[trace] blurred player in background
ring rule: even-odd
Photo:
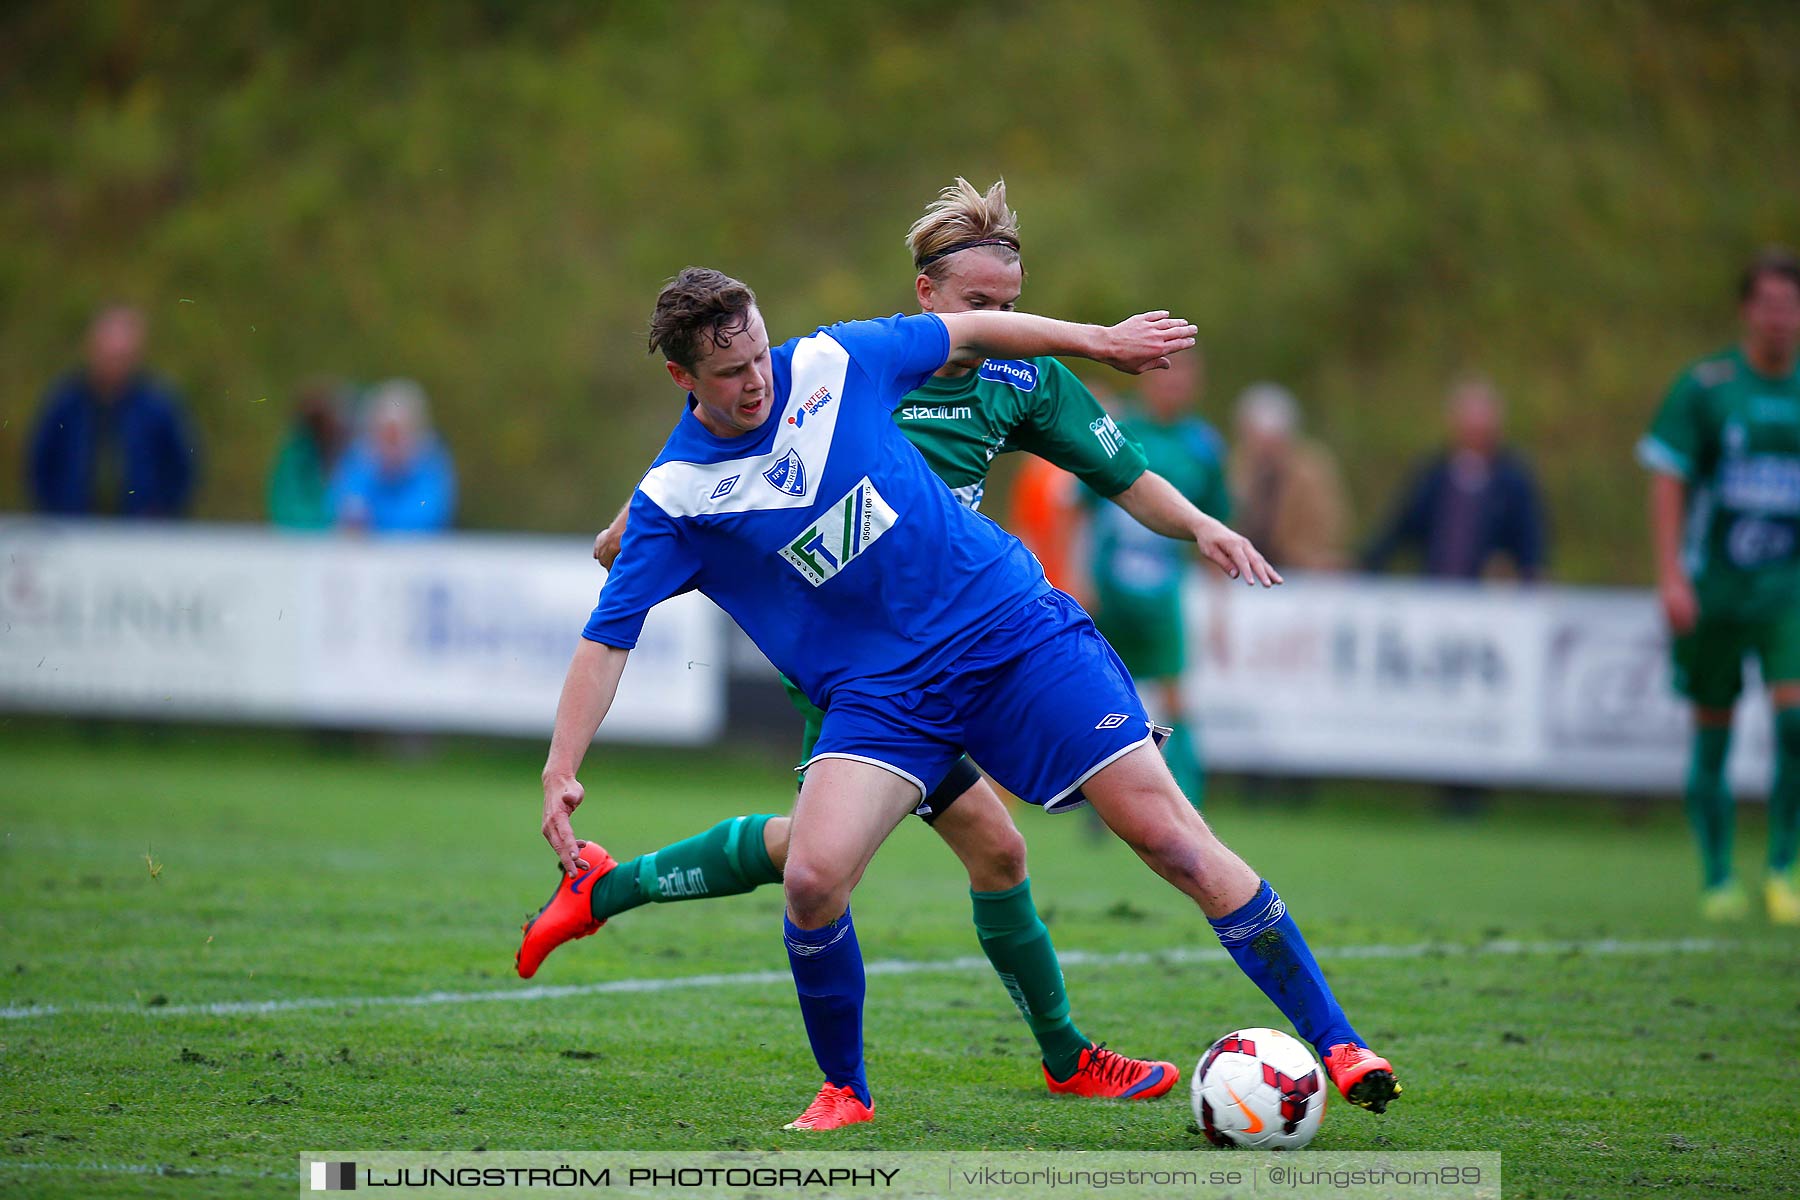
[[[1204,794],[1204,775],[1197,743],[1184,707],[1181,683],[1187,664],[1183,593],[1187,556],[1182,546],[1125,517],[1114,505],[1093,504],[1092,555],[1096,624],[1138,681],[1154,685],[1153,717],[1173,730],[1163,750],[1172,773],[1190,801],[1200,807]],[[1199,509],[1224,520],[1231,515],[1225,477],[1223,441],[1214,429],[1192,412],[1203,386],[1204,361],[1199,347],[1172,360],[1170,369],[1146,375],[1141,384],[1141,403],[1119,424],[1123,435],[1141,445],[1149,467]]]
[[[1073,353],[1134,373],[1166,368],[1170,357],[1193,345],[1194,326],[1164,313],[1145,313],[1105,329],[1008,312],[959,312],[837,324],[773,349],[749,287],[715,271],[687,268],[659,294],[650,334],[688,406],[634,495],[621,551],[571,661],[543,774],[543,831],[566,875],[525,936],[537,956],[599,927],[582,887],[618,867],[598,844],[576,841],[569,818],[585,796],[577,775],[652,606],[691,589],[710,597],[812,699],[830,703],[790,825],[783,934],[809,1041],[826,1083],[790,1129],[829,1130],[874,1117],[861,1040],[865,977],[850,910],[851,893],[884,840],[946,778],[965,747],[1017,796],[1055,811],[1090,802],[1144,863],[1197,905],[1232,958],[1325,1060],[1325,1068],[1348,1102],[1380,1112],[1401,1091],[1389,1062],[1371,1051],[1339,1005],[1280,895],[1216,838],[1170,777],[1129,674],[1081,609],[1052,587],[1019,541],[956,502],[891,419],[906,397],[946,363]],[[1234,569],[1248,582],[1275,583],[1267,564],[1240,539]]]
[[[1795,363],[1800,340],[1800,259],[1781,249],[1761,254],[1740,277],[1741,342],[1695,362],[1677,378],[1638,449],[1639,459],[1651,470],[1650,511],[1659,594],[1671,631],[1675,688],[1693,704],[1694,732],[1685,802],[1702,853],[1704,916],[1725,920],[1746,917],[1750,901],[1733,871],[1734,807],[1725,781],[1733,708],[1742,688],[1744,658],[1755,654],[1775,712],[1775,769],[1769,804],[1768,872],[1764,895],[1770,920],[1800,925],[1800,897],[1794,870],[1800,831],[1800,376]]]
[[[1076,477],[1042,457],[1028,456],[1020,463],[1008,492],[1006,508],[1009,528],[1039,560],[1051,585],[1073,596],[1086,607],[1091,607],[1092,597],[1079,551],[1079,532],[1082,515],[1082,485]]]
[[[1236,574],[1248,567],[1249,544],[1145,467],[1145,459],[1072,372],[1051,356],[1021,361],[960,360],[947,363],[910,393],[893,414],[898,427],[964,507],[979,508],[991,462],[1000,453],[1023,449],[1064,468],[1160,535],[1195,541],[1220,568]],[[965,756],[921,804],[918,814],[947,842],[968,871],[974,920],[981,946],[1039,1042],[1047,1085],[1053,1093],[1148,1099],[1167,1093],[1179,1075],[1172,1063],[1127,1058],[1092,1042],[1071,1021],[1064,977],[1050,937],[1032,899],[1024,840],[995,791]],[[1003,180],[982,193],[960,178],[931,204],[906,236],[915,267],[915,293],[922,312],[1011,311],[1021,294],[1023,278],[1017,216],[1007,205]],[[781,881],[788,850],[789,818],[758,813],[729,819],[711,829],[621,864],[592,886],[592,917],[602,922],[638,905],[735,895]],[[784,678],[790,697],[806,719],[800,762],[811,759],[825,714]],[[610,569],[626,524],[624,511],[597,541],[595,556]],[[519,961],[520,974],[530,978],[545,952],[528,934]]]

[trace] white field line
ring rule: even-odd
[[[151,1017],[270,1015],[292,1012],[363,1007],[422,1007],[485,1002],[508,1002],[730,987],[791,985],[792,975],[784,971],[752,971],[735,973],[620,980],[574,985],[538,985],[476,991],[435,991],[410,995],[310,997],[153,1006],[118,1004],[22,1005],[0,1008],[0,1019],[11,1021],[66,1016],[118,1014]],[[1321,960],[1347,960],[1589,955],[1660,957],[1728,950],[1735,944],[1711,939],[1640,940],[1599,939],[1542,941],[1495,940],[1474,945],[1437,943],[1381,944],[1318,949],[1314,955]],[[1075,950],[1058,954],[1064,966],[1097,967],[1198,964],[1230,961],[1221,946],[1146,952],[1098,953]],[[937,960],[880,960],[867,963],[866,974],[881,975],[975,972],[991,969],[986,957],[968,956]]]
[[[246,1178],[274,1178],[288,1173],[273,1171],[246,1171],[225,1167],[184,1167],[174,1164],[142,1164],[83,1162],[64,1163],[31,1161],[0,1161],[0,1170],[139,1175],[179,1178],[203,1178],[223,1176]]]

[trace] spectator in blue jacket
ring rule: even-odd
[[[332,476],[331,503],[339,527],[378,535],[439,533],[450,527],[455,505],[455,479],[451,456],[430,428],[425,391],[412,380],[391,380],[377,386],[368,403],[365,432],[343,454]]]
[[[1497,558],[1504,557],[1522,580],[1537,580],[1544,570],[1547,544],[1543,502],[1535,479],[1523,456],[1501,444],[1502,404],[1496,388],[1483,378],[1462,380],[1452,391],[1448,406],[1450,446],[1419,465],[1386,526],[1364,552],[1363,563],[1367,570],[1382,571],[1397,551],[1407,547],[1419,551],[1426,576],[1456,579],[1482,578]]]
[[[142,367],[147,326],[143,314],[132,307],[116,306],[101,310],[88,329],[86,367],[66,373],[49,387],[28,445],[27,478],[34,507],[48,514],[176,518],[186,513],[196,479],[196,441],[175,390]]]

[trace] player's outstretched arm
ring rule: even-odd
[[[1140,314],[1112,326],[1078,324],[1025,313],[988,311],[939,314],[950,335],[950,361],[986,358],[1013,359],[1051,355],[1089,358],[1133,375],[1168,367],[1169,356],[1195,346],[1197,327],[1164,311]]]
[[[1193,541],[1203,556],[1229,577],[1268,587],[1284,582],[1250,540],[1198,508],[1164,477],[1146,470],[1130,487],[1110,499],[1144,527],[1169,538]]]
[[[572,875],[589,864],[579,862],[570,817],[583,800],[584,791],[576,776],[586,751],[611,705],[630,651],[583,638],[574,654],[560,697],[553,736],[542,778],[544,801],[542,833],[560,859],[564,873]]]

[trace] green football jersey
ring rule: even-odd
[[[904,435],[922,452],[930,467],[967,507],[979,510],[991,461],[1001,452],[1029,451],[1067,471],[1104,496],[1118,495],[1145,473],[1146,460],[1077,377],[1053,357],[1028,360],[987,360],[976,370],[951,378],[933,376],[906,397],[894,416]]]
[[[1688,487],[1684,560],[1705,616],[1761,620],[1800,604],[1800,370],[1778,380],[1759,375],[1735,347],[1697,361],[1677,378],[1638,448],[1638,458],[1651,469],[1681,477]]]
[[[1113,504],[1095,504],[1094,509],[1093,548],[1094,575],[1105,605],[1105,595],[1172,599],[1178,598],[1184,566],[1192,552],[1191,543],[1166,538],[1144,527]],[[1202,511],[1222,521],[1229,521],[1230,505],[1226,487],[1222,438],[1199,418],[1187,418],[1165,425],[1134,414],[1121,423],[1122,433],[1142,446],[1148,465]]]

